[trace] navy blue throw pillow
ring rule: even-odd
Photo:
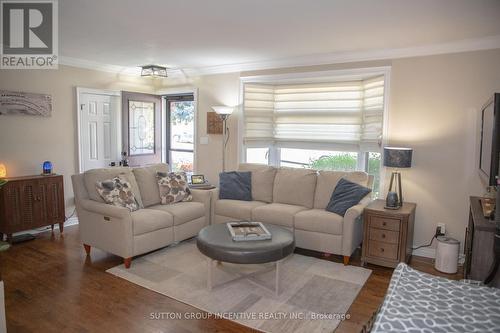
[[[252,201],[251,186],[251,172],[242,172],[233,171],[229,172],[223,172],[219,174],[219,199],[227,199],[248,201]]]
[[[325,210],[344,216],[347,210],[353,206],[359,203],[361,199],[371,192],[371,189],[368,188],[342,178],[337,184],[333,192],[329,203]]]

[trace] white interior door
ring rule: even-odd
[[[91,169],[100,168],[110,166],[113,161],[118,165],[120,159],[119,150],[119,132],[118,105],[115,100],[115,96],[97,94],[81,93],[79,97],[80,107],[79,106],[80,118],[80,152],[82,172]]]

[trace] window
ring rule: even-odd
[[[247,148],[246,151],[246,162],[249,163],[268,164],[269,162],[269,148]]]
[[[246,162],[267,164],[281,166],[327,170],[343,170],[347,171],[362,170],[374,176],[374,195],[378,195],[380,184],[380,154],[383,124],[385,80],[385,75],[381,74],[360,76],[352,80],[340,80],[333,78],[320,78],[307,83],[295,78],[292,83],[272,82],[267,83],[245,82],[243,89],[243,121],[244,125],[243,138]]]
[[[290,167],[299,167],[310,168],[318,170],[331,170],[354,171],[357,169],[358,158],[357,153],[351,152],[339,152],[319,150],[301,149],[294,149],[286,148],[280,150],[280,165]]]
[[[167,126],[167,162],[169,163],[171,170],[176,172],[181,171],[191,174],[194,172],[194,147],[195,111],[193,94],[185,95],[166,96]]]

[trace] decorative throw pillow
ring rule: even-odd
[[[248,201],[252,201],[251,182],[251,172],[242,172],[233,171],[229,172],[223,172],[219,174],[219,199],[227,199]]]
[[[159,187],[161,203],[163,205],[171,204],[183,201],[192,201],[192,195],[188,185],[187,177],[185,172],[171,172],[169,173],[157,172],[157,178]]]
[[[347,210],[353,206],[359,203],[361,199],[371,192],[371,189],[365,187],[358,184],[342,178],[337,184],[333,192],[329,203],[326,208],[326,210],[344,216]]]
[[[139,209],[139,205],[132,191],[131,184],[125,179],[119,176],[112,179],[101,181],[96,182],[96,190],[106,203],[115,206],[128,208],[131,211],[135,211]]]

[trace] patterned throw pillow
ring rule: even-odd
[[[185,172],[173,172],[167,173],[157,172],[157,178],[159,187],[161,202],[162,206],[163,205],[171,204],[183,201],[192,201],[192,195],[188,185],[187,177]]]
[[[115,206],[128,208],[131,211],[135,211],[139,209],[138,203],[132,191],[131,184],[125,179],[119,176],[118,176],[111,179],[96,183],[96,189],[97,191],[106,203]]]

